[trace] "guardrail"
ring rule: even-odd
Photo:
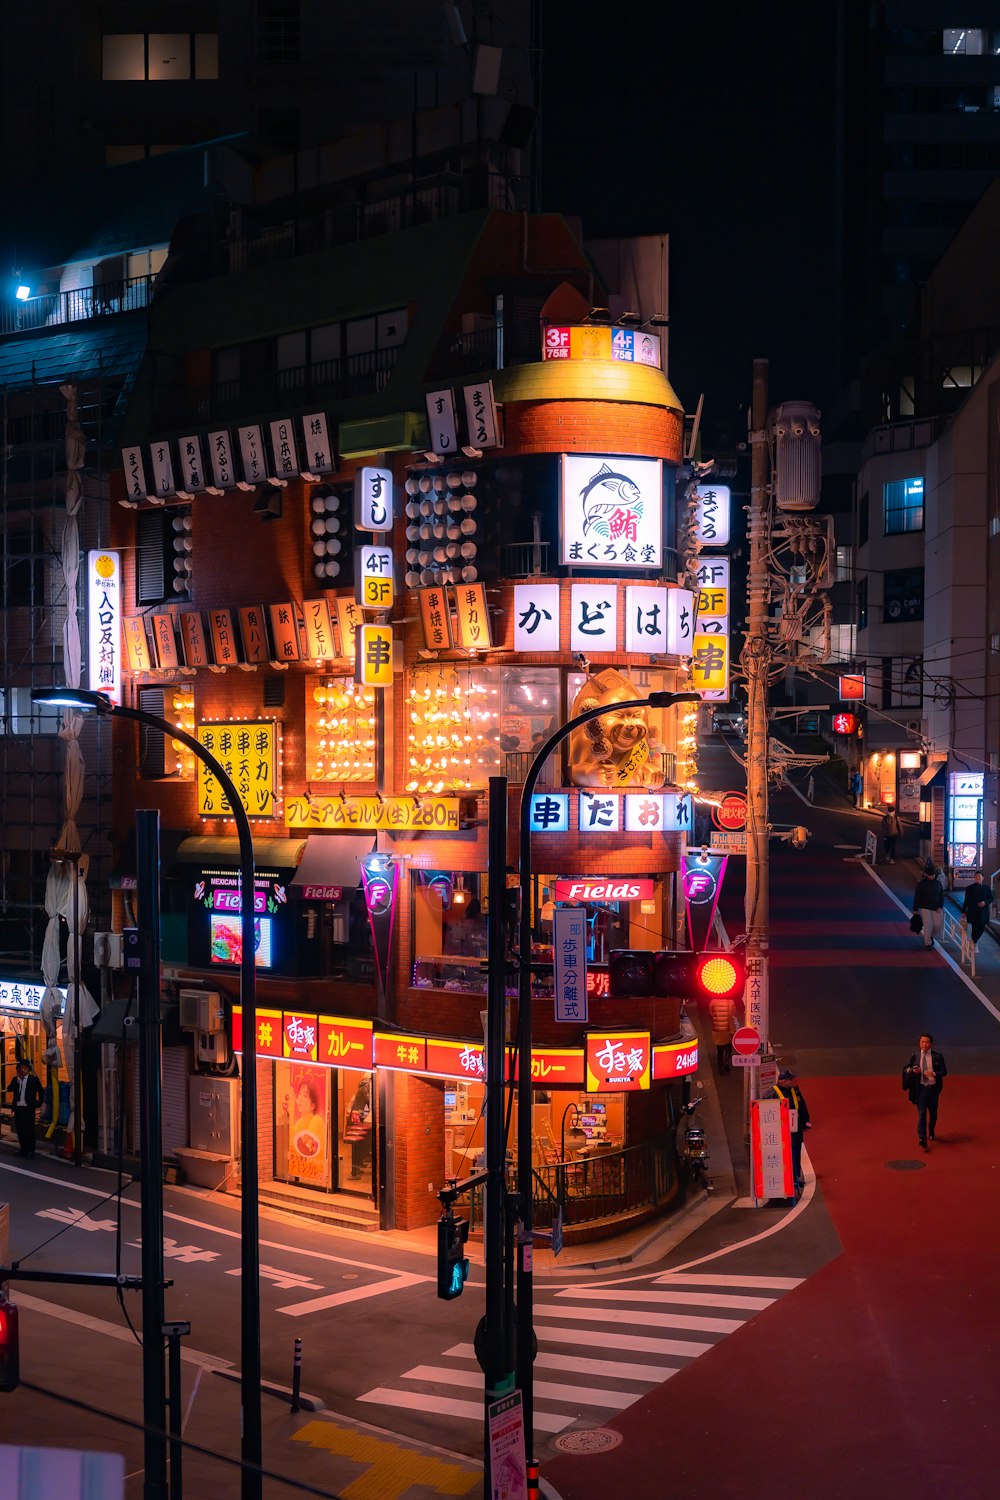
[[[967,920],[964,915],[953,913],[945,906],[943,913],[943,934],[944,940],[953,944],[958,949],[960,965],[968,964],[971,977],[976,978],[976,945],[969,934]]]
[[[82,322],[144,309],[149,305],[155,278],[152,274],[34,297],[0,308],[0,334],[9,334],[65,324]]]
[[[877,856],[878,842],[876,833],[870,829],[866,831],[863,859],[869,859],[873,868],[875,867],[877,860]]]

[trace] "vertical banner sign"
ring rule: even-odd
[[[192,494],[204,490],[206,486],[205,470],[199,437],[194,435],[178,439],[183,491]]]
[[[422,629],[426,647],[433,650],[450,649],[452,645],[451,614],[446,592],[443,587],[430,587],[417,590],[419,602]]]
[[[746,964],[745,1008],[745,1024],[758,1032],[767,1043],[766,1030],[766,1021],[768,997],[768,981],[767,960],[763,955],[747,957]]]
[[[668,639],[668,615],[667,600],[668,590],[664,587],[644,587],[627,585],[625,589],[625,650],[630,653],[652,655],[663,655],[669,650]]]
[[[170,613],[152,615],[153,634],[156,646],[157,664],[160,670],[171,670],[179,667],[179,662],[173,617]]]
[[[337,620],[340,636],[340,656],[350,658],[355,657],[355,637],[357,628],[361,621],[360,610],[355,600],[345,596],[337,596],[335,601],[337,614]]]
[[[497,414],[492,381],[486,381],[476,385],[464,387],[463,391],[470,444],[482,449],[492,448],[498,446]]]
[[[150,450],[154,492],[158,498],[162,499],[175,495],[171,450],[168,442],[163,440],[152,443]]]
[[[355,682],[362,685],[383,689],[391,686],[393,674],[393,632],[391,626],[369,624],[358,625],[355,634]]]
[[[559,650],[560,628],[560,587],[558,583],[533,583],[514,585],[514,651],[554,652]]]
[[[88,552],[88,582],[87,586],[89,627],[88,682],[90,690],[106,694],[117,706],[122,704],[121,677],[121,647],[122,627],[120,553],[96,550]]]
[[[587,978],[587,922],[586,909],[582,907],[556,907],[553,917],[553,938],[555,997],[555,1021],[587,1023],[588,1019]]]
[[[272,478],[277,481],[288,479],[298,474],[299,470],[292,419],[284,418],[270,422],[270,433],[273,458]]]
[[[384,994],[387,987],[392,934],[398,886],[399,869],[397,864],[391,863],[388,868],[370,868],[371,857],[361,862],[361,869],[368,915],[380,986]]]
[[[262,433],[262,428],[256,424],[239,428],[239,439],[243,469],[244,482],[254,484],[263,481],[266,477]]]
[[[454,397],[451,389],[428,392],[425,398],[430,438],[430,447],[433,452],[444,456],[455,454],[458,449],[456,415]]]
[[[355,597],[358,604],[368,609],[387,610],[392,608],[394,600],[394,582],[393,555],[391,544],[364,544],[355,551]]]
[[[455,587],[456,610],[459,646],[469,650],[487,650],[491,645],[490,623],[487,605],[485,584],[463,584]]]
[[[731,492],[728,486],[699,483],[696,495],[696,535],[702,546],[723,547],[728,546],[730,539]]]
[[[326,415],[323,412],[304,416],[302,420],[303,428],[305,463],[303,474],[306,479],[314,480],[325,474],[333,472],[335,466],[330,442]]]
[[[703,856],[700,851],[686,850],[682,857],[682,879],[688,935],[691,949],[697,953],[705,950],[714,919],[728,859],[726,855],[707,854]]]
[[[217,609],[209,612],[209,623],[216,666],[234,666],[238,661],[233,620],[231,610]]]
[[[129,496],[135,502],[146,498],[147,490],[141,447],[134,446],[121,449],[122,453],[126,484]]]
[[[695,616],[694,595],[691,591],[678,588],[667,590],[667,653],[686,657],[692,654]]]
[[[775,1098],[751,1101],[751,1139],[752,1195],[759,1199],[792,1197],[794,1193],[791,1153],[789,1109],[788,1100]]]
[[[693,688],[704,696],[720,699],[729,699],[729,646],[728,619],[716,622],[717,628],[695,630],[691,656],[691,675]]]
[[[296,606],[291,602],[269,605],[270,620],[276,661],[300,660],[300,647],[296,616]]]
[[[204,626],[201,613],[196,611],[185,611],[180,616],[181,635],[185,667],[191,668],[201,668],[209,665]]]
[[[209,433],[208,441],[214,488],[220,491],[233,488],[236,483],[231,436],[228,430],[220,430]]]
[[[261,664],[270,660],[262,607],[258,605],[240,608],[238,612],[243,648],[245,662]]]
[[[363,467],[355,473],[355,529],[379,532],[391,530],[393,518],[393,496],[392,475],[390,470],[372,467]]]
[[[306,655],[318,661],[334,660],[335,656],[333,629],[328,604],[325,598],[304,600],[303,611],[306,639]]]

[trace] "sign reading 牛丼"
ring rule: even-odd
[[[245,811],[250,818],[269,819],[274,817],[277,791],[277,727],[273,720],[198,724],[196,731],[198,741],[221,765],[232,781]],[[214,772],[199,760],[197,770],[198,813],[204,817],[226,817],[231,815],[230,805]]]
[[[553,916],[553,940],[555,1007],[555,1021],[584,1022],[588,1021],[587,978],[587,917],[584,908],[556,907]]]
[[[121,598],[120,555],[116,552],[94,550],[87,553],[87,599],[89,624],[88,683],[90,690],[106,694],[116,706],[122,703],[121,672],[122,607]]]
[[[577,568],[660,569],[662,557],[662,461],[613,455],[562,454],[560,461],[560,562]]]

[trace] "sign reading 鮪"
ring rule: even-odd
[[[560,461],[560,563],[581,568],[646,569],[660,570],[662,557],[662,465],[661,460],[610,455],[562,454]]]
[[[197,740],[221,765],[234,784],[245,811],[250,818],[269,819],[274,817],[277,792],[277,726],[272,719],[246,722],[201,723],[196,728]],[[197,769],[198,813],[204,817],[227,817],[231,815],[230,805],[215,774],[199,760]]]

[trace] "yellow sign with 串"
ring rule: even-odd
[[[276,752],[276,725],[274,721],[205,723],[197,726],[196,732],[199,743],[217,760],[234,784],[244,809],[250,818],[274,818],[277,781]],[[198,766],[198,814],[204,817],[231,817],[231,809],[217,776],[199,759]]]
[[[391,685],[393,674],[393,632],[391,626],[362,624],[357,627],[355,634],[355,681],[366,686],[384,688]]]
[[[693,641],[691,667],[691,675],[694,688],[698,691],[725,691],[728,687],[728,636],[696,632]]]

